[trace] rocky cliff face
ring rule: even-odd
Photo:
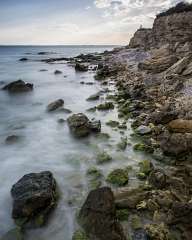
[[[146,50],[150,48],[148,47],[151,46],[152,42],[151,43],[152,29],[140,28],[142,29],[138,29],[135,33],[133,37],[130,41],[129,46],[131,48],[141,48]]]
[[[131,40],[129,46],[131,48],[143,48],[148,50],[152,48],[159,48],[164,45],[169,45],[170,50],[177,51],[180,53],[190,51],[192,50],[192,11],[188,12],[175,13],[167,16],[158,16],[155,20],[152,29],[139,29]]]

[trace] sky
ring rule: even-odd
[[[0,45],[15,45],[19,44],[34,45],[55,45],[59,44],[64,45],[87,45],[91,44],[96,45],[127,45],[132,35],[141,25],[144,27],[151,27],[153,23],[155,15],[181,1],[182,0],[0,0]],[[192,2],[192,0],[188,0],[188,2]]]

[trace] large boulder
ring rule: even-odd
[[[161,148],[165,154],[170,155],[177,156],[181,154],[185,154],[190,153],[192,152],[192,133],[175,133],[171,134],[166,132],[161,136],[160,143]]]
[[[13,82],[12,82],[3,87],[3,90],[7,90],[12,93],[26,92],[34,90],[33,89],[33,84],[29,83],[26,83],[22,80],[18,80]]]
[[[90,239],[95,240],[104,240],[108,239],[113,240],[125,240],[126,238],[124,235],[122,228],[116,217],[116,211],[113,193],[112,193],[111,189],[107,187],[103,187],[92,191],[89,194],[83,206],[80,211],[79,218],[79,222],[82,227],[85,231]]]
[[[55,206],[57,199],[57,195],[56,182],[51,172],[47,171],[43,172],[37,173],[32,173],[25,175],[15,184],[13,186],[11,190],[11,194],[13,199],[13,205],[12,216],[16,223],[22,224],[29,224],[36,227],[42,226],[46,222],[47,216],[51,209]]]
[[[90,121],[87,116],[82,113],[77,113],[79,114],[74,114],[67,119],[68,124],[72,134],[76,137],[83,137],[87,136],[92,132],[100,132],[101,130],[101,125],[100,121],[98,121],[94,120]]]
[[[192,120],[185,120],[181,119],[178,119],[174,120],[170,122],[169,122],[168,126],[170,130],[170,131],[180,133],[192,133]]]
[[[60,108],[64,105],[64,100],[63,99],[59,99],[51,103],[47,106],[47,111],[52,112],[50,111],[54,111]]]

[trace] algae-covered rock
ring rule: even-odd
[[[134,145],[134,150],[137,151],[141,151],[149,153],[153,153],[154,151],[154,150],[151,146],[143,144],[144,143],[139,143]]]
[[[135,129],[137,130],[135,130],[137,134],[142,135],[146,135],[151,133],[152,131],[152,129],[151,128],[147,126],[142,125],[137,128]]]
[[[133,230],[141,229],[142,227],[142,225],[140,217],[137,215],[133,215],[131,219],[131,226]]]
[[[86,235],[86,233],[82,230],[77,230],[73,235],[72,240],[89,240]]]
[[[141,160],[143,161],[139,162],[139,169],[140,167],[139,173],[143,173],[145,176],[149,175],[149,174],[153,169],[154,168],[152,162],[148,160]]]
[[[47,111],[50,112],[54,111],[62,107],[63,107],[64,103],[64,100],[63,99],[59,99],[55,101],[50,103],[47,107]]]
[[[145,226],[145,229],[150,239],[155,240],[171,240],[171,238],[168,228],[164,225],[166,224],[162,223],[160,224],[149,224]]]
[[[103,152],[98,153],[96,157],[97,163],[100,164],[106,163],[111,161],[112,159],[112,158],[107,152],[103,151]]]
[[[123,221],[127,221],[129,216],[129,210],[127,209],[118,209],[116,212],[117,218],[118,220]]]
[[[86,173],[88,176],[101,177],[102,175],[101,170],[99,170],[99,169],[95,167],[92,167],[88,169]]]
[[[117,149],[123,151],[126,149],[128,142],[127,141],[127,137],[122,137],[121,140],[117,145]]]
[[[103,103],[97,106],[97,110],[102,111],[109,110],[113,110],[114,109],[114,105],[113,102],[107,102]]]
[[[117,121],[111,120],[107,122],[106,125],[111,127],[114,128],[119,126],[119,122]]]
[[[108,175],[106,180],[108,180],[106,181],[117,186],[123,186],[127,184],[129,179],[128,175],[128,171],[124,169],[116,169],[114,170]]]

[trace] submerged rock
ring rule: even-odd
[[[79,222],[82,227],[85,231],[89,238],[93,240],[104,240],[108,239],[113,240],[125,240],[126,238],[124,235],[122,228],[119,222],[117,221],[116,216],[116,212],[113,193],[112,193],[111,189],[107,187],[103,187],[92,191],[89,194],[83,206],[80,211],[79,218]]]
[[[20,138],[20,136],[15,135],[12,135],[8,136],[5,140],[5,142],[8,144],[13,144],[17,142]]]
[[[55,70],[54,74],[56,74],[54,75],[62,74],[62,71],[59,70]]]
[[[112,158],[107,152],[103,151],[103,152],[98,153],[96,157],[97,163],[100,164],[106,163],[111,161],[112,159]]]
[[[7,90],[12,93],[26,92],[34,90],[33,89],[33,84],[29,83],[26,83],[22,80],[18,80],[13,82],[12,82],[3,87],[3,90]]]
[[[26,57],[19,59],[19,61],[23,62],[28,60],[28,58],[24,58]]]
[[[101,125],[100,121],[95,121],[97,120],[90,121],[87,116],[82,113],[78,113],[80,114],[74,114],[67,119],[68,124],[71,131],[74,136],[79,137],[83,137],[87,136],[92,132],[100,132],[101,130]]]
[[[59,108],[61,108],[64,104],[64,100],[63,99],[59,99],[51,103],[47,106],[47,111],[50,112],[57,110]]]
[[[1,237],[0,240],[24,240],[24,237],[22,232],[20,228],[18,227],[16,228],[11,230]]]
[[[85,100],[89,101],[94,101],[99,100],[100,96],[100,92],[97,93],[92,95]]]
[[[103,103],[97,106],[97,110],[101,111],[110,110],[114,109],[114,104],[111,102],[106,102],[104,103]]]
[[[48,213],[53,209],[56,204],[57,198],[56,182],[51,172],[47,171],[48,172],[32,173],[23,176],[16,184],[14,184],[11,190],[11,194],[13,198],[13,204],[12,217],[19,225],[23,225],[29,223],[33,225],[31,226],[37,227],[42,226],[46,222]]]

